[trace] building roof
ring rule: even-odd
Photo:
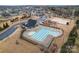
[[[65,25],[70,22],[70,19],[66,19],[60,18],[54,18],[49,20],[62,24],[66,24]]]
[[[47,16],[42,16],[38,19],[38,23],[40,23],[40,24],[46,20],[47,18]]]
[[[30,19],[29,19],[27,24],[25,26],[29,28],[30,28],[34,27],[37,22],[36,20]]]

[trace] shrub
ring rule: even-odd
[[[4,28],[0,27],[0,31],[4,30],[2,29]]]

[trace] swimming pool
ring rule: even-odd
[[[62,30],[55,28],[54,28],[43,26],[39,25],[41,26],[36,27],[33,29],[28,31],[28,30],[23,33],[23,37],[24,39],[33,43],[36,44],[43,46],[47,48],[49,47],[53,39],[54,38],[62,35],[63,34]]]
[[[41,28],[39,31],[32,34],[32,38],[35,40],[40,41],[44,41],[44,40],[48,35],[52,35],[53,37],[57,37],[61,35],[61,32],[55,30],[57,29],[53,28],[51,29],[53,30],[46,28]]]

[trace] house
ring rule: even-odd
[[[37,21],[38,24],[43,24],[43,22],[47,20],[47,16],[41,16]]]

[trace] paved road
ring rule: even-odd
[[[19,21],[15,23],[5,31],[1,33],[0,34],[0,41],[4,39],[13,33],[17,28],[16,26],[21,24],[22,23],[26,22],[28,20],[22,20],[24,21]]]
[[[0,34],[0,41],[12,34],[17,28],[16,27],[12,27],[8,29],[4,32]]]

